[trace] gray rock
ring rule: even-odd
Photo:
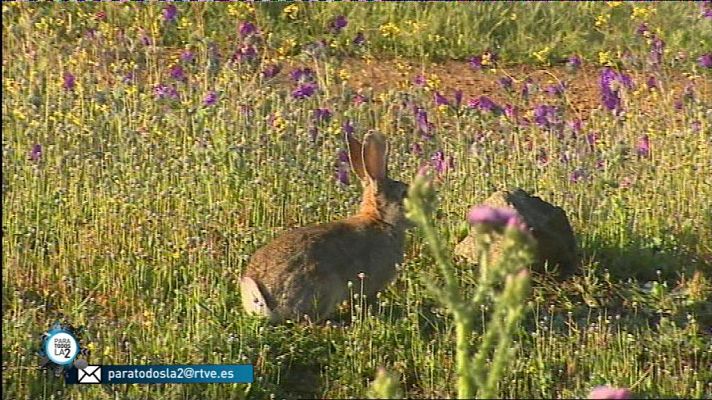
[[[579,261],[574,233],[564,210],[547,202],[520,189],[516,189],[512,191],[500,191],[496,192],[481,204],[493,207],[510,207],[515,209],[530,228],[536,241],[536,262],[530,266],[533,271],[544,273],[546,265],[549,271],[555,268],[563,279],[579,270]],[[475,230],[470,230],[470,234],[455,247],[455,254],[464,258],[473,263],[477,262],[475,254],[477,255],[475,235]],[[496,256],[498,250],[494,244],[491,252]]]

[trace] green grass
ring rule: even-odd
[[[400,375],[407,397],[454,396],[454,325],[421,282],[438,271],[417,231],[411,231],[400,276],[368,313],[357,300],[343,313],[355,321],[345,327],[266,326],[242,314],[237,279],[253,251],[285,228],[342,217],[355,210],[360,194],[357,185],[340,186],[333,179],[336,152],[343,147],[341,125],[349,118],[360,134],[376,126],[391,138],[391,168],[395,177],[409,181],[437,149],[454,158],[455,167],[439,179],[439,233],[453,246],[461,234],[467,209],[501,186],[520,186],[567,210],[585,259],[582,275],[560,285],[542,278],[534,285],[526,319],[517,333],[517,355],[499,389],[502,397],[579,397],[600,383],[626,386],[646,397],[710,398],[712,391],[712,305],[712,184],[712,128],[710,74],[697,66],[694,59],[711,48],[711,21],[700,19],[697,3],[658,3],[649,25],[660,30],[668,49],[661,72],[640,67],[665,83],[667,75],[697,75],[696,97],[677,111],[673,104],[681,95],[666,86],[656,94],[641,90],[629,94],[625,117],[615,118],[603,109],[589,114],[578,136],[565,129],[564,139],[535,125],[522,127],[505,118],[470,110],[435,110],[430,92],[421,88],[377,87],[379,101],[353,106],[351,90],[337,76],[352,57],[433,59],[462,58],[493,48],[507,64],[533,63],[532,53],[550,47],[552,60],[577,53],[596,63],[599,51],[629,50],[640,59],[647,58],[647,43],[635,36],[630,4],[493,4],[303,4],[295,22],[283,17],[284,4],[259,5],[254,16],[239,5],[233,11],[255,21],[265,33],[267,57],[304,62],[317,71],[322,92],[300,102],[289,97],[293,85],[261,78],[257,66],[224,63],[236,47],[236,22],[227,5],[179,5],[179,26],[164,26],[160,6],[128,4],[3,4],[3,397],[10,399],[65,398],[158,398],[175,399],[299,397],[351,397],[364,395],[379,366]],[[255,363],[255,385],[179,385],[72,387],[38,369],[39,335],[58,318],[85,328],[81,344],[91,346],[90,363],[121,364]],[[179,49],[188,46],[196,53],[196,63],[185,67],[191,83],[178,83],[181,101],[155,100],[153,85],[171,82],[167,71]],[[300,47],[322,36],[329,19],[342,12],[350,21],[331,53],[319,58],[304,56]],[[416,133],[412,107],[399,107],[405,95],[424,108],[435,125],[435,139],[426,142]],[[330,107],[333,120],[319,123],[316,143],[309,140],[313,108]],[[637,157],[635,145],[643,134],[650,134],[651,156]],[[382,37],[378,28],[389,20],[405,32],[393,38]],[[346,43],[361,29],[370,41],[364,50]],[[474,292],[472,267],[461,265],[459,279]],[[202,107],[202,97],[213,88],[221,96],[216,106]],[[210,43],[217,43],[223,61],[216,66],[209,63]],[[61,89],[65,70],[77,76],[74,91]],[[612,14],[607,30],[593,27],[596,15]],[[426,24],[421,33],[405,33],[408,19]],[[44,147],[39,163],[27,159],[34,143]],[[647,97],[658,104],[654,114],[643,112],[641,104]],[[584,168],[587,177],[575,183],[568,179],[575,168]],[[141,45],[140,29],[149,31],[156,46]],[[408,152],[413,141],[423,145],[422,157]],[[601,140],[591,148],[584,137],[594,131]],[[107,21],[99,24],[90,14],[104,9]],[[123,75],[135,71],[136,85],[122,83]],[[514,99],[525,115],[535,105]],[[93,40],[84,34],[92,26],[101,34]],[[538,151],[546,151],[550,162],[541,164]],[[571,121],[574,114],[566,107],[562,118]],[[291,38],[297,43],[290,51],[283,44]],[[569,79],[598,79],[578,73]],[[178,29],[184,16],[191,25]],[[284,125],[271,121],[277,112]]]

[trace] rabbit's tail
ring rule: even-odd
[[[272,310],[270,310],[264,297],[257,283],[251,278],[245,276],[241,278],[240,282],[242,303],[245,311],[249,314],[254,314],[261,315],[272,321],[274,316]]]

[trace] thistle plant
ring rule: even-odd
[[[433,216],[436,206],[435,194],[429,172],[425,170],[419,173],[410,189],[405,205],[408,218],[420,228],[444,279],[444,285],[438,286],[433,278],[426,281],[427,287],[453,316],[456,329],[456,365],[458,398],[497,398],[497,385],[504,372],[504,368],[513,354],[512,338],[516,327],[524,314],[524,302],[529,289],[529,274],[525,267],[532,259],[533,238],[514,210],[489,208],[485,206],[473,208],[467,217],[477,232],[480,244],[478,284],[471,299],[466,297],[457,277],[457,270],[447,249],[435,229]],[[493,304],[492,315],[482,335],[479,347],[474,354],[470,345],[475,319],[480,309]],[[500,254],[496,257],[490,257],[489,244],[496,239],[503,240]],[[497,291],[503,281],[505,287]]]

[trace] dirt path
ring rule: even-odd
[[[473,70],[467,62],[452,61],[424,66],[406,61],[374,61],[367,63],[362,60],[356,59],[345,63],[351,76],[348,83],[357,89],[372,88],[377,93],[396,86],[401,82],[412,81],[416,75],[425,73],[428,78],[435,74],[440,82],[438,90],[452,100],[454,90],[463,90],[464,103],[469,99],[484,95],[490,97],[499,104],[511,102],[498,80],[506,76],[512,78],[514,91],[513,95],[518,96],[525,80],[530,77],[542,89],[552,85],[564,83],[566,87],[564,96],[571,108],[583,118],[602,104],[599,83],[600,67],[585,66],[573,73],[562,66],[543,68],[525,65],[497,69],[494,73],[488,70]],[[712,96],[712,80],[705,76],[695,76],[679,73],[675,75],[657,79],[662,89],[663,97],[672,92],[674,101],[681,98],[686,86],[692,84],[697,97],[709,100]],[[638,94],[644,113],[656,113],[663,102],[660,95],[655,95],[647,89],[647,80],[652,74],[639,71],[626,71],[632,76],[636,89],[641,89]],[[540,92],[531,96],[532,104],[551,103],[555,101],[555,95]]]

